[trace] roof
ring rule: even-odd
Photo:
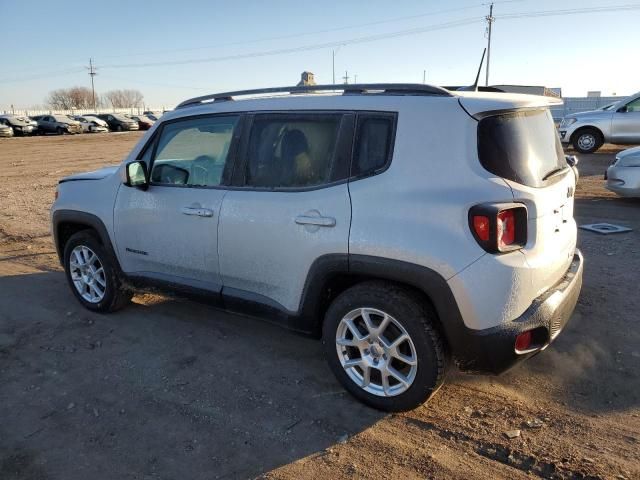
[[[226,92],[201,96],[186,100],[178,105],[176,109],[208,102],[234,100],[234,97],[245,96],[253,96],[283,93],[296,94],[302,94],[326,92],[330,92],[337,93],[342,92],[343,95],[355,94],[376,94],[399,95],[428,95],[451,96],[451,92],[441,87],[422,84],[416,84],[382,83],[380,84],[354,84],[332,85],[312,85],[281,87],[275,87]]]
[[[203,112],[229,112],[250,110],[297,109],[359,109],[372,107],[371,99],[375,98],[375,109],[396,111],[400,108],[415,107],[424,102],[453,102],[460,105],[473,117],[486,112],[524,108],[542,108],[563,103],[559,99],[534,95],[508,93],[492,91],[472,91],[448,90],[438,86],[419,84],[350,84],[348,85],[312,85],[268,88],[220,93],[197,97],[184,101],[171,113],[167,114],[167,118],[183,117],[185,110],[197,109]]]

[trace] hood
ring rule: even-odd
[[[108,126],[107,122],[99,118],[92,116],[84,116],[84,118],[90,122],[94,122],[99,125],[102,126],[106,127]]]
[[[580,119],[585,118],[606,118],[612,116],[615,110],[603,110],[599,109],[601,110],[596,110],[580,112],[569,114],[565,118],[576,118]]]
[[[60,183],[72,181],[89,180],[99,180],[105,178],[114,174],[118,170],[119,165],[107,167],[93,171],[81,173],[65,177],[58,182]]]
[[[631,156],[640,156],[640,146],[638,147],[630,148],[622,151],[617,154],[615,158],[622,159]]]

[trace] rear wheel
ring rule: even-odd
[[[93,311],[104,312],[116,311],[126,305],[132,297],[132,292],[124,288],[116,270],[115,261],[95,235],[90,231],[81,231],[71,236],[65,245],[64,254],[64,264],[66,277],[73,293],[83,306]]]
[[[573,136],[572,141],[573,147],[579,152],[585,154],[593,153],[599,149],[602,146],[603,142],[601,133],[597,130],[592,128],[586,128],[577,131]]]
[[[427,401],[444,382],[446,357],[442,338],[435,327],[436,315],[432,308],[404,288],[382,282],[365,282],[349,289],[338,296],[328,309],[323,327],[323,342],[326,357],[333,372],[345,388],[358,399],[370,406],[385,411],[402,411],[412,409]]]

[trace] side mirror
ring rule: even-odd
[[[127,164],[126,167],[126,176],[125,185],[132,187],[136,187],[145,190],[148,188],[149,183],[147,171],[146,163],[139,161],[135,161]]]
[[[578,170],[577,165],[579,161],[578,157],[575,155],[565,155],[565,159],[568,165],[573,171],[575,175],[576,184],[577,183],[580,177],[579,171]]]
[[[628,110],[626,105],[621,107],[617,110],[617,112],[622,113],[626,113]]]
[[[575,167],[578,163],[579,161],[577,156],[573,155],[565,155],[565,157],[567,164],[571,167]]]

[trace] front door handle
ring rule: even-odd
[[[295,223],[302,225],[311,225],[327,227],[334,227],[336,224],[336,219],[332,217],[299,215],[295,219]]]
[[[205,217],[213,217],[213,211],[209,209],[198,207],[183,207],[181,211],[183,214],[187,215],[191,215]]]

